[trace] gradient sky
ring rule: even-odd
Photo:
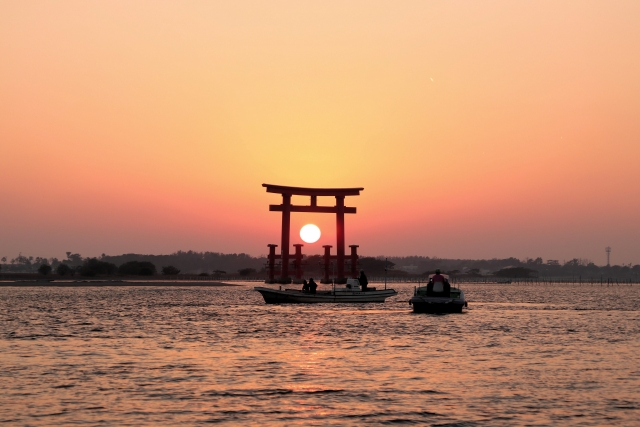
[[[347,205],[358,207],[358,214],[347,216],[346,244],[359,244],[362,255],[420,255],[460,258],[542,257],[548,259],[588,258],[600,265],[606,262],[604,246],[612,246],[612,263],[640,263],[640,1],[465,1],[185,1],[0,1],[0,256],[33,255],[63,257],[66,250],[88,255],[129,253],[168,253],[181,249],[266,254],[268,243],[279,243],[280,215],[267,210],[280,197],[265,192],[262,183],[297,186],[366,188],[360,197],[347,197]],[[321,253],[321,245],[334,243],[335,219],[329,215],[295,214],[292,221],[292,243],[299,242],[298,229],[307,222],[316,222],[324,233],[319,242],[305,247],[306,253]]]

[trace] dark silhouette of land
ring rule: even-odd
[[[0,258],[0,278],[7,279],[18,278],[58,280],[64,279],[83,280],[102,278],[113,280],[123,280],[128,277],[149,280],[173,280],[178,279],[211,281],[244,280],[264,280],[267,256],[254,257],[244,253],[228,254],[212,252],[179,251],[169,255],[135,254],[126,254],[114,256],[84,257],[77,253],[67,252],[65,259],[34,257],[20,254],[14,259]],[[499,279],[516,278],[530,279],[535,278],[545,279],[576,278],[587,280],[613,279],[637,282],[640,278],[640,265],[626,265],[598,266],[588,260],[574,259],[568,261],[548,260],[529,258],[522,260],[514,258],[480,260],[466,259],[443,259],[435,257],[416,256],[384,258],[380,257],[360,257],[359,269],[365,270],[372,279],[383,276],[408,279],[424,277],[439,268],[454,278],[465,279],[494,277]],[[305,275],[320,276],[323,260],[322,255],[311,255],[304,258]]]

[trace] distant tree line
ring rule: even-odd
[[[416,273],[424,275],[432,274],[436,268],[455,276],[470,277],[490,276],[518,278],[523,277],[533,278],[538,277],[581,277],[585,278],[608,277],[614,277],[624,279],[640,279],[640,265],[635,264],[604,266],[598,266],[588,259],[575,258],[568,261],[550,260],[544,261],[541,257],[535,258],[526,258],[522,260],[515,258],[481,260],[463,259],[447,259],[413,256],[411,257],[389,257],[396,265],[396,270],[415,269]]]
[[[223,276],[227,274],[237,274],[239,270],[248,268],[253,269],[257,272],[265,271],[266,258],[262,257],[253,257],[245,253],[235,254],[227,254],[212,252],[178,251],[172,254],[164,255],[134,254],[126,254],[115,256],[108,256],[104,255],[99,259],[119,265],[131,261],[146,261],[155,265],[159,271],[165,266],[172,266],[179,270],[184,274],[198,274],[205,273],[216,276]]]
[[[47,275],[54,273],[60,276],[71,276],[78,275],[90,277],[94,276],[111,275],[117,274],[126,276],[137,275],[143,276],[148,275],[153,275],[157,273],[156,266],[150,262],[133,260],[124,263],[119,266],[113,263],[97,258],[83,258],[80,254],[67,252],[67,258],[63,260],[59,260],[56,258],[27,257],[20,254],[8,263],[6,257],[1,258],[0,271],[20,273],[30,273],[37,272],[43,275]]]
[[[179,251],[169,255],[125,254],[116,256],[82,257],[79,253],[67,252],[65,260],[21,255],[9,260],[5,257],[0,258],[0,272],[55,274],[62,276],[80,275],[89,277],[104,275],[157,275],[199,274],[220,278],[233,276],[248,277],[261,277],[266,275],[266,257],[253,257],[245,253],[227,254],[212,252]],[[545,262],[541,257],[521,259],[513,258],[480,260],[464,259],[447,259],[419,256],[397,257],[365,257],[359,259],[357,268],[363,270],[370,276],[382,276],[386,273],[389,277],[408,276],[425,276],[434,272],[436,267],[453,276],[468,277],[482,277],[489,276],[518,278],[523,277],[576,277],[593,278],[602,276],[636,280],[640,278],[640,265],[626,265],[598,266],[589,260],[576,258],[568,261],[549,260]],[[322,255],[312,255],[304,258],[303,267],[306,277],[321,277],[324,272],[324,261]],[[335,272],[336,266],[332,261],[330,275]],[[350,265],[346,265],[346,271],[350,271]]]

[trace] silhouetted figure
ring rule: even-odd
[[[303,283],[302,292],[309,292],[310,289],[309,286],[308,282],[305,280],[303,280]]]
[[[450,297],[450,285],[447,278],[442,275],[440,269],[436,269],[436,273],[429,281],[427,288],[427,296],[435,296]]]
[[[364,272],[364,270],[360,270],[359,282],[361,286],[361,290],[363,291],[367,291],[368,281],[368,280]]]
[[[318,285],[315,282],[313,278],[310,278],[309,280],[308,287],[309,285],[309,290],[311,294],[315,294]]]

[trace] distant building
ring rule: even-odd
[[[547,260],[546,264],[550,266],[559,266],[560,264],[558,260],[553,260],[549,259],[551,260]]]

